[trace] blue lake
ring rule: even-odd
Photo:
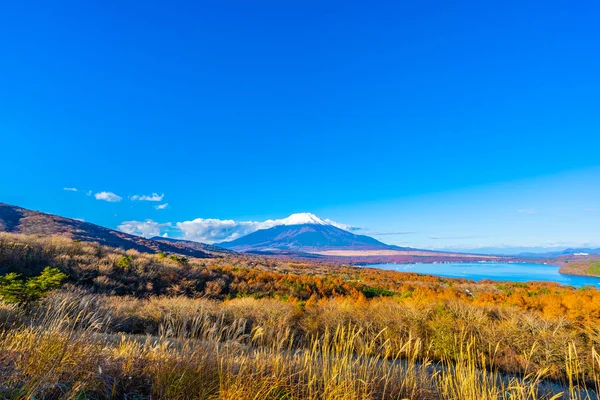
[[[478,281],[484,279],[488,279],[500,281],[527,282],[528,281],[549,281],[579,287],[586,285],[591,285],[600,289],[600,278],[566,275],[558,273],[559,266],[524,263],[503,263],[477,262],[475,263],[449,263],[427,264],[378,264],[366,265],[363,267],[367,267],[404,272],[409,272],[435,275],[453,278],[464,278]]]

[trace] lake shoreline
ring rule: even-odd
[[[503,261],[497,260],[466,260],[444,261],[424,261],[409,263],[398,263],[392,262],[386,263],[376,262],[378,260],[361,262],[356,264],[362,267],[369,267],[374,265],[391,264],[403,265],[412,264],[433,264],[437,265],[444,264],[469,264],[473,263],[488,264],[493,264],[499,262],[511,264],[532,264],[553,266],[557,267],[560,275],[583,277],[600,278],[600,274],[594,274],[587,271],[590,267],[589,265],[585,265],[586,261],[569,262],[568,260],[549,260],[545,259],[539,260],[513,260],[515,259]],[[597,260],[589,260],[590,262]]]
[[[569,274],[562,273],[560,265],[543,263],[515,261],[507,262],[494,262],[485,261],[481,262],[460,262],[414,263],[404,264],[396,263],[374,264],[359,265],[364,268],[374,268],[399,272],[416,273],[454,279],[466,279],[475,281],[488,280],[499,282],[552,282],[567,286],[581,287],[591,285],[595,287],[600,287],[600,277],[596,276]]]

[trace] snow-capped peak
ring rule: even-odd
[[[326,225],[330,225],[329,223],[323,220],[311,213],[298,213],[290,215],[290,216],[279,221],[281,225],[302,225],[307,224]]]

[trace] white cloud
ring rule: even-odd
[[[261,229],[265,229],[270,228],[276,225],[275,221],[269,220],[264,222],[242,221],[211,219],[198,218],[194,220],[181,222],[176,223],[176,227],[181,231],[184,239],[208,243],[213,243],[225,241],[230,241]]]
[[[154,208],[158,210],[162,210],[167,208],[169,204],[167,203],[163,203],[165,204],[161,204],[154,207]]]
[[[159,223],[149,219],[145,221],[125,221],[118,226],[119,230],[126,233],[146,237],[161,236],[161,232],[165,229],[170,227],[173,225],[170,223]]]
[[[70,187],[66,187],[62,189],[66,191],[76,192],[79,190],[76,188]]]
[[[101,200],[109,202],[118,202],[122,200],[122,197],[119,196],[114,193],[104,191],[106,192],[101,192],[97,193],[94,195],[97,200]]]
[[[163,235],[169,233],[171,237],[207,243],[214,243],[230,241],[262,229],[266,229],[281,225],[290,225],[310,223],[321,225],[331,225],[346,230],[356,230],[357,228],[327,220],[322,220],[312,214],[303,213],[292,215],[286,218],[274,220],[258,221],[242,221],[198,218],[194,220],[161,224],[151,220],[141,221],[125,221],[118,228],[124,232],[148,237]]]
[[[160,195],[156,193],[152,193],[152,195],[134,195],[130,197],[131,200],[136,201],[145,201],[160,202],[162,201],[164,197],[164,193]]]
[[[268,220],[262,222],[252,221],[242,221],[211,219],[206,219],[200,218],[190,221],[179,222],[175,225],[183,235],[183,239],[208,243],[213,243],[230,241],[262,229],[266,229],[281,225],[289,225],[311,223],[321,225],[331,225],[346,230],[355,230],[357,228],[335,222],[328,219],[322,220],[312,214],[306,213],[294,214],[284,219]]]

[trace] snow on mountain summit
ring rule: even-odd
[[[286,218],[279,221],[279,225],[302,225],[306,224],[327,225],[331,224],[321,219],[315,215],[311,213],[295,213]]]
[[[297,213],[293,214],[286,218],[281,219],[276,221],[275,225],[288,225],[286,226],[295,225],[303,225],[307,224],[327,226],[333,226],[340,229],[348,231],[353,231],[354,229],[352,226],[344,224],[338,223],[329,219],[322,219],[311,213],[305,213]]]

